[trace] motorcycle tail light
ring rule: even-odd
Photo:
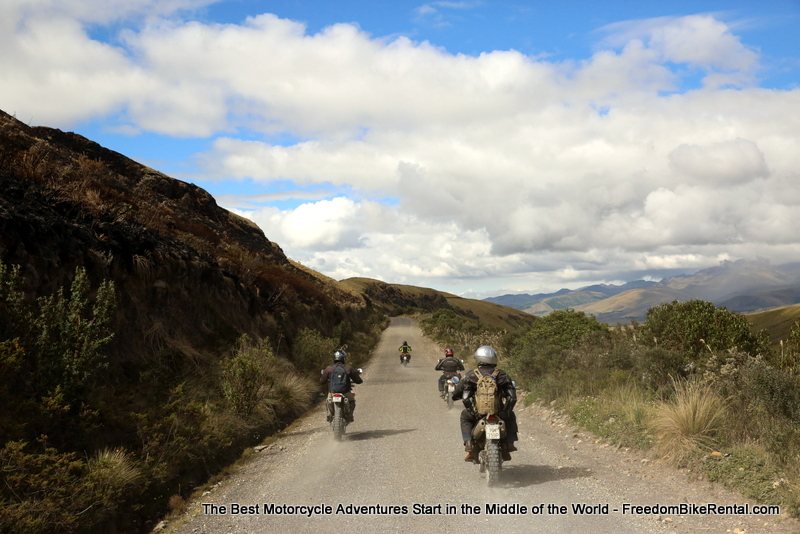
[[[486,418],[489,423],[493,423],[497,422],[497,417],[494,415],[490,415]]]

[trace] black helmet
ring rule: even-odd
[[[344,363],[346,358],[346,354],[344,350],[339,349],[334,352],[334,357],[333,355],[334,362],[337,362]]]
[[[408,344],[407,341],[404,340],[403,343],[403,345],[407,345]]]

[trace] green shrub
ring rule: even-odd
[[[264,394],[264,387],[269,378],[269,369],[274,366],[275,357],[269,344],[268,340],[255,341],[247,336],[242,336],[237,343],[233,355],[224,365],[221,384],[224,396],[230,404],[234,412],[243,416],[251,415]]]
[[[525,382],[535,380],[551,372],[559,372],[567,368],[588,370],[599,368],[602,359],[608,357],[607,348],[609,337],[608,328],[591,316],[571,310],[558,310],[538,320],[529,328],[512,340],[510,352],[512,371]]]
[[[106,347],[113,337],[112,324],[115,305],[114,283],[103,281],[93,295],[84,269],[77,267],[68,294],[63,289],[34,301],[24,298],[21,291],[22,281],[18,267],[8,268],[0,262],[0,373],[0,400],[16,408],[13,413],[0,418],[8,420],[0,428],[0,439],[33,439],[45,431],[54,443],[63,446],[81,447],[93,432],[98,412],[90,403],[90,392],[101,384],[100,378],[107,365]]]
[[[660,391],[671,386],[672,378],[683,378],[688,377],[691,371],[691,355],[682,352],[661,347],[636,347],[634,355],[635,369],[642,382],[650,388],[656,391]]]
[[[105,281],[99,286],[93,304],[89,299],[90,288],[85,270],[77,267],[68,298],[60,288],[56,293],[38,300],[39,310],[33,321],[35,336],[33,341],[37,362],[37,375],[43,382],[40,393],[52,393],[57,385],[62,388],[65,402],[71,407],[80,401],[82,391],[95,380],[101,370],[107,366],[105,355],[102,350],[114,336],[111,326],[115,305],[115,294],[113,281]]]
[[[742,315],[717,307],[712,303],[700,300],[692,300],[684,302],[673,301],[649,309],[643,327],[643,338],[646,343],[675,351],[690,353],[696,356],[732,349],[738,349],[753,355],[768,353],[768,345],[762,336],[757,336],[752,333],[748,322]]]
[[[333,354],[339,344],[337,339],[324,337],[316,330],[308,328],[303,328],[298,333],[292,347],[292,357],[295,365],[304,370],[310,372],[317,372],[328,365],[332,360]]]

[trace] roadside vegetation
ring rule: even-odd
[[[0,264],[0,404],[5,408],[0,411],[0,532],[63,532],[141,531],[143,520],[163,511],[167,504],[178,511],[192,488],[237,458],[242,451],[306,411],[317,397],[319,366],[330,359],[332,348],[348,342],[354,364],[367,358],[386,323],[377,316],[356,326],[345,320],[327,333],[303,327],[289,345],[282,332],[261,339],[243,335],[216,358],[190,361],[183,367],[163,355],[137,367],[115,355],[113,340],[122,326],[116,318],[116,289],[111,281],[91,281],[82,267],[75,270],[69,287],[35,299],[23,291],[25,283],[19,268]],[[275,349],[282,343],[283,353]]]
[[[793,515],[800,515],[800,323],[796,321],[788,337],[775,344],[765,332],[752,332],[746,318],[702,300],[666,303],[650,309],[643,324],[610,327],[579,311],[557,311],[535,321],[532,326],[505,332],[484,330],[476,322],[454,314],[436,313],[421,322],[426,333],[441,343],[456,345],[467,356],[480,344],[491,343],[499,349],[502,364],[528,393],[527,402],[541,402],[568,413],[577,423],[615,444],[646,450],[657,457],[730,486],[757,500],[781,505]]]

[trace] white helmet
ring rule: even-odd
[[[475,352],[474,356],[479,366],[482,365],[497,365],[498,360],[496,351],[491,346],[487,345],[480,346]]]

